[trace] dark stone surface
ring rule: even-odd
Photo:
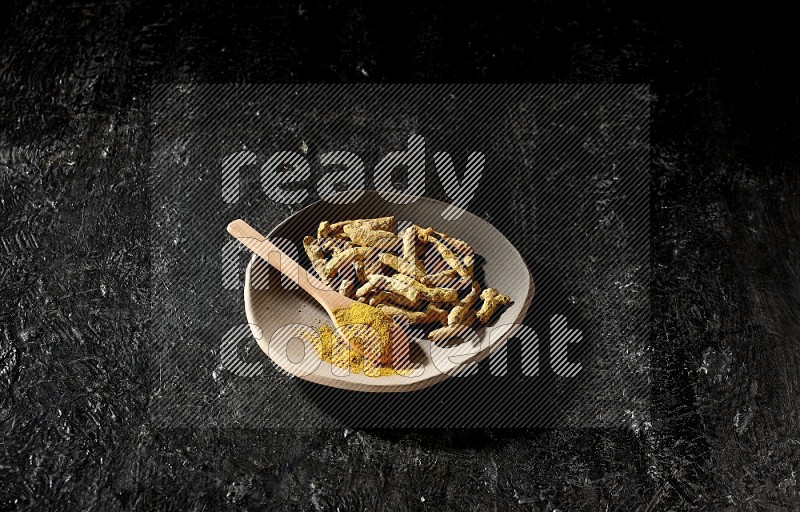
[[[800,258],[796,244],[800,225],[800,96],[785,77],[798,44],[790,16],[774,13],[762,23],[754,6],[712,5],[706,13],[685,5],[647,13],[640,4],[540,4],[531,11],[432,7],[382,10],[364,5],[263,3],[256,7],[232,7],[223,2],[152,7],[123,1],[109,4],[16,3],[3,10],[0,67],[0,295],[3,333],[0,337],[0,509],[136,509],[417,510],[795,509],[800,506],[796,477],[800,456],[798,428]],[[146,342],[149,304],[147,92],[151,81],[606,81],[651,83],[657,97],[653,112],[653,426],[639,431],[340,431],[326,432],[200,430],[157,432],[147,422]]]

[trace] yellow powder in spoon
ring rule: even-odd
[[[371,355],[370,359],[386,363],[391,361],[391,333],[394,323],[391,317],[374,307],[360,302],[355,302],[347,308],[338,309],[333,311],[336,323],[353,348],[363,355]]]
[[[376,308],[357,302],[347,308],[333,311],[336,322],[348,338],[349,343],[335,330],[326,324],[317,328],[317,336],[303,336],[314,348],[320,359],[340,368],[347,369],[353,373],[361,373],[373,377],[395,375],[407,375],[413,370],[409,368],[394,368],[387,364],[392,358],[391,334],[394,323],[391,318]],[[361,353],[372,353],[380,355],[381,364],[361,355]],[[363,325],[371,326],[372,332],[358,329]]]

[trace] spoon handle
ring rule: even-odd
[[[323,293],[334,291],[314,276],[309,273],[294,260],[243,220],[237,219],[228,224],[227,231],[242,244],[301,287],[320,302],[324,300]]]

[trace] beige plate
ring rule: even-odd
[[[255,255],[247,266],[244,293],[246,315],[252,331],[261,348],[275,364],[289,374],[316,383],[349,390],[376,392],[407,392],[430,386],[458,372],[465,371],[501,347],[516,329],[516,325],[524,318],[534,294],[533,278],[520,254],[500,232],[481,218],[442,202],[427,198],[419,198],[410,204],[396,204],[410,200],[408,196],[393,194],[389,197],[396,202],[387,201],[374,192],[365,192],[354,202],[339,205],[334,201],[353,201],[353,192],[342,192],[333,197],[331,202],[319,201],[292,215],[280,224],[268,235],[271,240],[281,239],[290,240],[299,247],[304,236],[316,233],[317,224],[324,219],[332,222],[354,218],[368,218],[395,215],[401,228],[405,220],[423,226],[430,226],[470,243],[482,262],[476,273],[484,287],[493,287],[510,296],[513,302],[492,319],[489,326],[476,328],[474,337],[444,347],[420,338],[412,338],[412,358],[416,370],[409,375],[370,377],[360,374],[351,374],[318,359],[314,350],[296,335],[303,325],[314,327],[331,322],[324,309],[302,290],[278,286],[261,286],[262,276],[268,275],[269,283],[278,283],[276,274],[267,274],[268,265]],[[310,269],[310,263],[303,252],[295,257],[304,266]],[[445,213],[461,212],[459,219],[447,220],[441,215]]]

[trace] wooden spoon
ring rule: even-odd
[[[242,244],[301,287],[323,307],[353,349],[363,356],[377,362],[385,364],[391,361],[392,352],[391,347],[396,346],[400,343],[407,345],[408,341],[407,333],[402,329],[397,327],[396,322],[392,327],[389,348],[382,353],[378,353],[374,350],[365,350],[364,346],[354,343],[354,338],[368,339],[369,336],[357,336],[358,332],[365,331],[353,331],[353,326],[346,326],[340,325],[335,316],[336,311],[348,308],[354,304],[361,304],[361,307],[371,307],[344,296],[323,283],[243,220],[238,219],[231,222],[227,227],[227,231]]]

